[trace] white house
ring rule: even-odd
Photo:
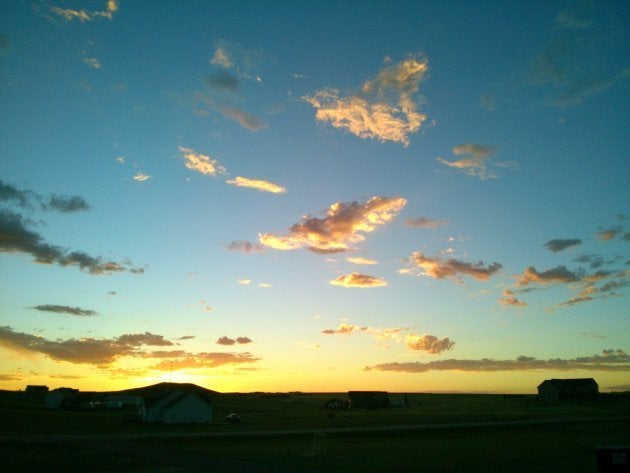
[[[168,424],[183,423],[210,423],[212,420],[213,408],[209,401],[192,392],[179,390],[168,392],[161,396],[150,399],[145,399],[145,407],[143,413],[143,420],[147,422],[163,422]]]

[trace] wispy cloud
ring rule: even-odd
[[[504,289],[502,294],[502,298],[497,301],[503,305],[515,307],[524,307],[528,305],[523,301],[518,299],[513,291],[509,289]]]
[[[263,180],[257,179],[252,179],[238,176],[233,179],[225,181],[229,184],[240,187],[250,188],[256,190],[278,194],[286,193],[286,189],[283,187],[277,184]]]
[[[364,326],[359,326],[345,323],[341,323],[337,329],[326,329],[322,331],[323,334],[328,335],[336,335],[340,334],[343,335],[347,335],[351,334],[356,331],[365,331],[369,328]]]
[[[245,253],[259,252],[264,251],[265,247],[259,244],[252,243],[248,241],[240,240],[236,240],[231,242],[231,243],[227,245],[227,249],[231,251],[239,251]]]
[[[371,259],[363,257],[347,257],[346,260],[347,261],[353,264],[362,265],[374,265],[378,264],[378,261]]]
[[[419,90],[420,81],[424,78],[428,70],[428,61],[418,54],[395,64],[390,64],[380,71],[375,79],[365,82],[359,91],[342,97],[339,91],[334,89],[321,90],[312,95],[302,98],[316,109],[316,120],[329,123],[336,128],[344,129],[361,138],[371,138],[382,142],[389,141],[400,143],[407,147],[410,143],[409,135],[418,131],[427,117],[419,112],[415,97]]]
[[[45,304],[32,307],[30,308],[32,309],[40,311],[56,313],[64,314],[68,314],[76,316],[86,317],[98,315],[96,311],[87,309],[82,309],[78,307],[74,307],[62,305]]]
[[[497,360],[484,358],[479,360],[463,359],[454,359],[438,360],[427,362],[396,362],[379,364],[364,368],[365,371],[386,371],[416,373],[422,373],[432,371],[496,372],[501,371],[531,371],[535,370],[566,371],[586,370],[591,371],[625,372],[630,370],[630,356],[621,350],[604,350],[602,355],[596,355],[584,357],[578,357],[571,359],[554,359],[542,360],[527,356],[520,356],[513,360]]]
[[[150,367],[150,369],[168,372],[168,371],[173,370],[213,368],[229,365],[236,365],[252,363],[261,360],[248,352],[242,353],[206,352],[190,354],[163,361]]]
[[[219,174],[226,174],[226,169],[215,160],[206,155],[199,153],[192,149],[181,146],[180,145],[179,150],[183,159],[185,160],[185,166],[189,169],[193,170],[205,175],[209,175],[213,176]]]
[[[531,62],[527,77],[530,84],[540,88],[546,95],[542,104],[562,110],[580,105],[590,97],[603,93],[621,81],[627,79],[630,75],[626,64],[615,64],[605,59],[599,52],[616,46],[616,36],[610,34],[611,25],[601,12],[594,12],[602,7],[594,2],[576,2],[574,6],[559,13],[554,22],[551,39],[541,52]],[[594,19],[605,20],[600,24]]]
[[[609,241],[618,238],[625,241],[630,241],[630,232],[625,232],[621,226],[616,226],[608,229],[597,232],[598,238],[602,241]]]
[[[543,245],[552,252],[556,253],[564,250],[568,248],[576,246],[581,244],[583,240],[577,239],[552,239]]]
[[[383,287],[389,285],[385,279],[355,272],[340,276],[335,279],[330,281],[330,284],[350,288],[360,288]]]
[[[440,226],[445,225],[449,222],[442,220],[438,220],[432,219],[425,217],[419,217],[414,219],[408,219],[407,224],[412,227],[434,229]]]
[[[117,0],[107,0],[104,10],[93,10],[93,11],[81,9],[82,10],[65,9],[60,7],[54,6],[51,7],[51,11],[60,17],[68,21],[76,20],[82,23],[95,20],[96,19],[107,19],[112,20],[119,7]]]
[[[474,263],[469,263],[453,259],[444,260],[438,257],[431,258],[426,256],[423,253],[415,251],[407,260],[411,267],[398,271],[404,274],[412,274],[419,269],[421,275],[437,279],[448,279],[461,280],[460,275],[466,275],[480,281],[486,281],[501,269],[502,265],[496,262],[491,264],[486,265],[482,262]]]
[[[345,251],[351,249],[353,244],[365,240],[364,235],[391,221],[408,202],[403,198],[388,198],[375,196],[362,204],[356,202],[337,202],[331,205],[326,211],[326,216],[322,218],[307,216],[303,218],[302,222],[294,224],[290,229],[287,236],[279,236],[269,233],[259,235],[259,242],[268,247],[280,250],[289,250],[301,248],[305,248],[318,253],[333,253]]]
[[[94,57],[83,57],[83,62],[91,68],[95,69],[99,69],[103,66],[102,65],[99,59]]]
[[[440,157],[436,158],[437,161],[447,166],[458,170],[468,175],[479,178],[481,180],[496,179],[498,176],[496,172],[489,167],[490,158],[494,153],[495,149],[493,146],[474,144],[462,144],[454,147],[452,151],[454,155],[462,158],[455,161],[449,161]],[[516,167],[516,163],[512,162],[497,162],[492,164],[496,167]]]
[[[141,172],[137,172],[133,177],[133,180],[139,182],[144,182],[152,178],[152,176],[145,174]]]
[[[438,354],[451,349],[455,343],[447,337],[440,339],[433,335],[425,334],[421,335],[411,334],[407,334],[405,338],[405,344],[409,349],[417,351],[425,351],[431,354]]]

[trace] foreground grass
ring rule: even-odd
[[[264,438],[241,440],[184,440],[176,442],[178,448],[200,452],[210,456],[234,458],[269,467],[269,472],[280,466],[290,471],[321,471],[330,473],[356,471],[367,473],[423,471],[434,472],[567,472],[597,472],[595,451],[596,445],[630,445],[630,422],[614,421],[606,423],[462,429],[441,431],[351,434],[328,434],[325,438],[325,448],[319,436],[315,455],[304,455],[313,452],[313,436],[295,436],[280,438]]]

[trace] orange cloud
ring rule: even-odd
[[[323,334],[330,335],[338,334],[349,335],[356,331],[365,331],[369,328],[343,323],[341,323],[337,329],[327,329],[322,331]]]
[[[235,186],[248,188],[255,189],[261,191],[273,193],[277,194],[286,193],[286,189],[279,185],[267,181],[256,179],[252,179],[238,176],[233,179],[226,181],[227,183]]]
[[[514,292],[509,289],[505,289],[502,294],[504,296],[500,299],[498,299],[498,302],[505,305],[516,307],[524,307],[528,305],[525,302],[520,300],[516,297]]]
[[[532,266],[525,269],[517,284],[520,286],[524,286],[533,283],[543,284],[562,283],[574,282],[579,280],[579,277],[573,272],[569,270],[564,266],[559,266],[545,271],[539,272]]]
[[[268,233],[259,235],[260,244],[279,250],[289,250],[305,247],[312,251],[320,253],[333,253],[349,250],[352,244],[365,240],[363,233],[369,233],[392,220],[408,202],[403,198],[389,198],[374,196],[363,204],[352,202],[337,202],[328,207],[325,218],[319,218],[308,216],[304,217],[302,222],[295,224],[291,227],[287,236],[278,236]]]
[[[461,159],[456,161],[448,161],[442,158],[436,158],[437,161],[449,167],[455,168],[471,176],[477,177],[482,180],[493,179],[497,177],[496,173],[488,169],[487,162],[494,151],[494,147],[484,145],[470,144],[464,144],[453,147],[453,153],[457,156],[465,156]]]
[[[382,142],[389,141],[401,143],[405,146],[409,145],[409,135],[418,131],[427,116],[418,112],[414,96],[419,91],[419,84],[428,71],[428,63],[425,58],[411,57],[401,62],[388,66],[381,70],[375,79],[365,82],[358,93],[342,98],[336,89],[321,90],[310,96],[302,97],[316,109],[316,120],[330,123],[333,127],[344,129],[361,138],[375,139]]]
[[[354,272],[349,274],[343,275],[335,279],[330,281],[330,284],[345,287],[355,287],[362,288],[387,286],[387,283],[384,279]]]
[[[423,270],[422,275],[437,279],[458,279],[460,274],[467,275],[479,281],[484,281],[501,269],[502,265],[498,263],[494,263],[486,266],[481,262],[475,264],[463,262],[455,259],[442,260],[441,258],[431,258],[426,256],[420,252],[414,252],[408,260],[412,265]],[[398,271],[403,274],[408,274],[412,272],[409,268]]]
[[[197,153],[197,152],[191,149],[180,146],[179,149],[185,161],[185,166],[189,169],[194,170],[202,174],[209,175],[224,174],[226,173],[226,169],[216,161],[205,155]]]
[[[379,262],[375,260],[362,257],[349,257],[345,259],[347,261],[354,264],[361,265],[375,265]]]
[[[447,337],[440,339],[433,335],[423,334],[425,335],[407,334],[405,338],[405,344],[409,349],[414,350],[425,351],[432,354],[438,354],[451,349],[456,344]]]

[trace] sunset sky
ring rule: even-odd
[[[404,392],[533,392],[545,378],[594,377],[602,391],[630,390],[630,50],[628,2],[570,1],[498,2],[442,1],[288,1],[8,0],[0,8],[0,389],[22,389],[29,384],[97,390],[125,389],[165,381],[190,382],[219,391],[340,391],[370,389]]]

